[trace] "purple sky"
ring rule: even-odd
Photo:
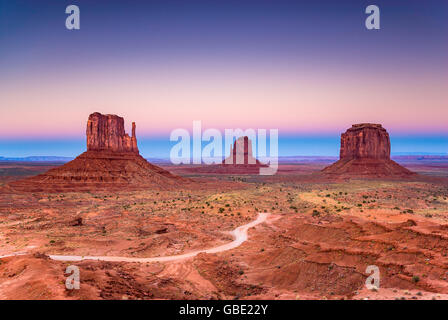
[[[41,154],[74,155],[84,147],[85,124],[89,114],[96,111],[124,115],[128,128],[131,121],[136,121],[139,136],[148,142],[148,156],[167,153],[169,132],[177,128],[191,129],[193,120],[200,120],[207,128],[277,128],[287,154],[334,154],[333,141],[339,142],[339,135],[354,123],[365,122],[381,123],[391,133],[396,150],[412,152],[446,152],[448,141],[448,107],[448,1],[391,0],[375,2],[381,9],[381,30],[368,31],[364,25],[366,7],[371,1],[168,1],[91,1],[0,1],[0,156]],[[76,3],[81,9],[81,30],[71,32],[65,28],[65,6]],[[61,138],[79,142],[64,143]]]

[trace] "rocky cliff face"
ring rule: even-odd
[[[223,159],[223,164],[228,165],[255,165],[260,163],[253,156],[252,143],[250,139],[246,136],[237,138],[235,141],[233,147],[231,145],[230,154],[224,161]]]
[[[176,176],[165,170],[148,162],[139,154],[135,132],[135,122],[132,128],[132,137],[125,133],[124,126],[124,119],[115,115],[103,115],[99,113],[94,113],[89,116],[86,129],[87,139],[87,150],[76,158],[60,167],[54,168],[43,174],[10,183],[11,187],[16,190],[32,192],[46,192],[87,191],[103,189],[110,190],[122,190],[128,188],[148,188],[166,189],[176,187],[188,181],[186,179]]]
[[[123,152],[127,152],[138,153],[137,140],[135,134],[135,122],[132,123],[132,137],[125,133],[124,124],[124,119],[116,115],[103,115],[99,113],[92,113],[88,119],[86,132],[87,140],[87,151],[100,151]]]
[[[322,170],[324,174],[343,177],[378,177],[407,176],[415,174],[390,159],[390,153],[391,147],[389,135],[386,130],[379,124],[362,123],[354,125],[344,133],[341,136],[340,160]]]
[[[389,135],[385,129],[379,124],[363,123],[365,124],[356,124],[341,135],[341,140],[340,159],[361,159],[365,158],[370,159],[390,159],[390,150],[391,148]]]

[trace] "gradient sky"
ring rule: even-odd
[[[112,1],[63,0],[17,1],[0,0],[0,156],[55,155],[64,156],[77,154],[85,149],[85,124],[89,114],[96,111],[124,115],[129,132],[130,121],[136,121],[140,148],[145,156],[159,157],[169,155],[169,133],[176,128],[191,129],[193,120],[201,120],[205,128],[279,128],[281,155],[334,155],[338,153],[339,135],[354,123],[365,122],[382,123],[391,135],[393,152],[448,153],[448,4],[447,0],[318,1],[210,0]],[[368,31],[365,27],[365,7],[370,4],[379,5],[381,12],[381,30]],[[70,4],[79,5],[81,13],[81,30],[70,31],[65,28],[65,7]]]

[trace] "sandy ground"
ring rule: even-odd
[[[103,256],[77,256],[55,255],[49,255],[49,259],[60,261],[78,261],[91,260],[98,261],[121,262],[149,263],[175,261],[192,258],[201,253],[218,253],[233,249],[239,246],[248,239],[247,230],[266,221],[269,213],[259,213],[257,219],[247,224],[238,227],[229,233],[235,238],[232,242],[209,249],[198,250],[179,255],[175,255],[150,258],[133,258],[125,257]],[[16,253],[3,256],[4,257],[20,255],[24,253]]]
[[[238,176],[192,176],[200,182],[201,188],[165,191],[152,190],[53,194],[0,192],[0,256],[18,253],[23,255],[0,257],[0,299],[393,299],[446,299],[448,292],[448,180],[438,171],[441,166],[420,168],[432,175],[405,180],[327,180],[315,174],[320,164],[292,164],[282,167],[278,175],[270,177],[244,175]],[[233,243],[232,230],[255,221],[259,213],[271,212],[267,221],[249,228],[247,240],[220,252],[199,252]],[[115,256],[137,259],[138,263],[119,261],[57,261],[50,259],[50,255],[79,256]],[[80,268],[81,290],[66,290],[66,267],[73,264]],[[368,265],[376,265],[380,271],[380,287],[376,290],[368,290],[365,285]],[[193,253],[198,255],[177,261],[161,261],[162,257]],[[161,259],[157,261],[141,261],[148,257]],[[15,176],[7,176],[2,182],[10,181]]]

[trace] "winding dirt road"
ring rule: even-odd
[[[257,219],[249,223],[236,228],[231,233],[235,239],[231,242],[214,248],[199,250],[180,255],[166,256],[161,257],[145,258],[120,257],[108,256],[80,256],[58,255],[49,255],[50,259],[61,261],[75,261],[90,260],[116,262],[136,262],[140,263],[159,262],[163,262],[179,260],[190,258],[202,253],[216,253],[226,251],[238,247],[248,239],[247,231],[251,228],[266,221],[266,220],[270,213],[259,213]]]

